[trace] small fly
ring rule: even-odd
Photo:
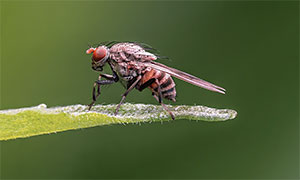
[[[121,105],[125,100],[129,92],[135,88],[140,91],[144,90],[145,88],[149,88],[151,91],[153,96],[170,115],[172,119],[176,119],[174,115],[163,102],[162,98],[176,102],[176,93],[175,84],[172,78],[172,76],[192,84],[208,90],[220,93],[225,94],[225,89],[184,72],[167,66],[155,61],[162,58],[153,52],[157,52],[150,46],[142,43],[132,42],[113,42],[101,43],[97,48],[91,47],[86,51],[87,55],[92,53],[92,69],[98,71],[102,71],[105,64],[109,65],[112,71],[112,75],[100,73],[98,80],[95,81],[92,94],[93,101],[89,106],[89,110],[91,109],[95,102],[101,91],[101,85],[107,85],[115,83],[119,81],[125,84],[126,91],[122,96],[122,98],[116,109],[115,114],[117,114]],[[95,90],[97,85],[97,91]]]

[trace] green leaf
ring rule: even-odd
[[[44,103],[38,106],[26,108],[6,110],[0,110],[0,140],[6,140],[18,138],[23,138],[38,135],[54,133],[69,130],[105,125],[112,124],[119,124],[138,123],[164,121],[172,121],[169,115],[161,106],[157,105],[134,104],[126,103],[121,106],[118,116],[113,115],[116,105],[97,105],[93,107],[91,111],[88,111],[88,106],[82,105],[73,105],[62,107],[56,107],[48,108]],[[235,118],[237,114],[237,111],[226,109],[218,109],[201,106],[188,106],[184,105],[172,106],[168,105],[168,108],[174,113],[176,120],[181,119],[212,121],[224,121]]]

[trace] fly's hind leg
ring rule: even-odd
[[[175,116],[174,115],[162,101],[160,103],[166,112],[167,111],[169,113],[173,121],[174,119],[175,121]],[[152,94],[157,101],[159,102],[159,97],[153,93]]]
[[[157,90],[158,88],[158,95],[157,95],[154,93],[152,93],[152,94],[157,101],[161,104],[164,109],[165,110],[169,113],[172,119],[175,120],[175,116],[174,115],[162,101],[162,94],[160,85],[157,79],[156,79],[155,83],[156,82],[158,86]]]

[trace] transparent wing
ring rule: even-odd
[[[177,78],[192,84],[208,90],[224,94],[226,90],[223,88],[208,82],[189,74],[184,72],[167,66],[156,62],[155,61],[152,61],[148,62],[144,62],[144,65],[148,67],[150,67],[157,70],[162,71],[171,75]]]

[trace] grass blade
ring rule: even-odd
[[[97,105],[92,108],[92,111],[88,111],[88,106],[82,105],[73,105],[61,107],[54,107],[48,108],[44,103],[38,106],[26,108],[3,110],[0,111],[0,140],[6,140],[18,138],[23,138],[38,135],[54,133],[63,131],[104,125],[115,124],[141,123],[145,122],[170,121],[171,119],[166,111],[164,111],[162,107],[158,105],[134,104],[126,103],[121,106],[118,116],[113,115],[116,105]],[[168,108],[174,113],[176,120],[181,119],[212,121],[224,121],[235,118],[237,114],[236,111],[228,109],[218,109],[201,106],[190,106],[184,105],[172,106],[168,105]]]

